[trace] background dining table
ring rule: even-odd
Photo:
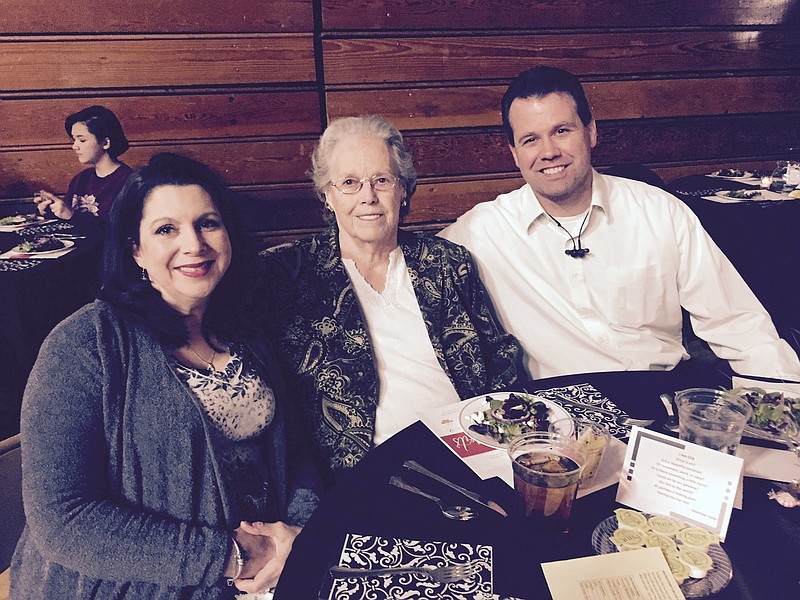
[[[615,502],[616,484],[576,500],[568,534],[545,533],[529,527],[517,508],[513,489],[497,477],[482,481],[421,422],[417,422],[370,451],[363,461],[340,476],[296,541],[276,590],[275,599],[318,598],[329,568],[338,562],[347,533],[425,541],[446,541],[490,545],[493,549],[493,586],[499,597],[514,597],[535,600],[551,597],[539,563],[594,555],[591,537],[595,527],[621,505]],[[748,477],[744,478],[743,510],[734,510],[724,546],[734,569],[730,584],[712,597],[722,599],[800,598],[800,509],[784,508],[766,496],[774,484],[768,481]],[[731,386],[728,375],[704,367],[680,368],[672,372],[619,372],[580,374],[540,380],[515,387],[531,391],[589,383],[632,417],[656,419],[651,428],[659,431],[667,416],[658,395],[690,387]],[[465,522],[447,520],[433,502],[388,485],[392,474],[412,479],[401,463],[411,458],[462,486],[492,498],[511,513],[507,518],[484,508],[478,518]],[[465,503],[465,498],[439,484],[434,493],[449,503]],[[423,479],[417,482],[431,492],[435,484]]]
[[[57,258],[0,259],[0,363],[5,369],[0,381],[0,439],[4,439],[19,432],[19,411],[24,387],[43,340],[56,324],[93,299],[98,285],[102,238],[98,230],[82,231],[65,222],[27,227],[22,233],[0,232],[0,255],[20,244],[23,239],[38,235],[57,233],[79,236],[70,252]]]
[[[781,336],[800,354],[800,312],[797,308],[800,295],[800,243],[797,238],[800,231],[800,199],[768,200],[756,200],[722,203],[707,199],[719,191],[750,189],[760,189],[756,182],[705,175],[693,175],[671,181],[666,188],[686,203],[698,217],[704,227],[737,269],[770,314]]]

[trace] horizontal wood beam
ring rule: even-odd
[[[3,16],[3,34],[86,33],[210,32],[313,32],[313,0],[290,0],[251,2],[245,1],[221,3],[217,0],[171,0],[167,2],[110,2],[106,0],[58,0],[57,5],[51,0],[0,0],[0,12]]]
[[[236,85],[312,81],[316,78],[312,36],[303,34],[235,36],[172,36],[139,38],[69,39],[32,40],[25,38],[0,40],[0,91],[72,89],[136,88],[170,86]]]
[[[489,82],[499,80],[508,81],[522,71],[538,64],[555,66],[581,76],[676,74],[692,74],[750,70],[764,72],[779,71],[788,67],[786,58],[800,54],[800,40],[790,30],[719,30],[606,33],[541,33],[498,35],[357,38],[326,39],[322,42],[326,84],[337,85],[430,82],[442,83],[469,80]]]
[[[327,30],[391,30],[404,29],[417,30],[436,29],[445,30],[458,29],[581,28],[611,28],[638,27],[645,23],[649,27],[683,27],[749,25],[796,25],[800,23],[800,15],[793,0],[704,0],[700,2],[687,2],[683,0],[664,0],[657,2],[621,2],[617,0],[563,0],[549,1],[507,0],[446,0],[423,2],[412,2],[408,0],[322,0],[323,21]]]
[[[586,82],[585,89],[596,120],[676,117],[761,112],[781,112],[800,106],[800,75],[772,75],[768,76],[716,77],[703,78]],[[461,86],[365,90],[331,91],[326,94],[328,118],[374,113],[382,114],[402,130],[497,126],[501,125],[500,100],[507,86],[487,86],[465,85]],[[757,107],[752,101],[758,97]]]

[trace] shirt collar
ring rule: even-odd
[[[538,223],[549,221],[548,216],[529,184],[525,183],[522,189],[522,200],[517,206],[517,221],[521,226],[524,233],[529,233]],[[608,204],[608,189],[605,179],[593,168],[591,207],[596,207],[600,209],[592,212],[606,215],[606,219],[611,219]]]

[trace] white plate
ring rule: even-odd
[[[701,598],[718,592],[726,587],[732,578],[733,572],[731,561],[724,549],[718,544],[711,544],[706,551],[712,559],[712,567],[702,579],[687,578],[679,587],[686,598]],[[596,554],[605,554],[618,552],[616,545],[610,540],[610,536],[617,530],[617,517],[613,515],[600,522],[593,532],[591,540],[593,548]],[[648,517],[652,515],[643,513]]]
[[[65,250],[74,246],[74,242],[70,240],[60,240],[64,245],[63,247],[51,250],[43,251],[29,251],[25,252],[18,249],[20,247],[14,247],[14,252],[21,254],[35,256],[40,256],[52,254]]]
[[[728,195],[732,190],[727,190],[715,192],[716,196],[730,202],[764,201],[785,200],[789,197],[769,190],[763,189],[758,190],[747,190],[756,192],[760,195],[750,198],[742,198],[732,197]]]
[[[15,232],[28,227],[33,226],[38,226],[56,222],[56,219],[46,219],[40,218],[39,220],[35,221],[9,225],[0,225],[0,232]]]
[[[749,171],[744,171],[742,175],[738,176],[728,175],[723,175],[719,174],[719,170],[715,172],[710,175],[714,177],[719,177],[729,179],[740,180],[745,179],[749,179],[754,177],[753,173]]]
[[[482,434],[470,429],[470,426],[475,424],[471,417],[479,412],[483,412],[488,408],[489,400],[506,400],[512,393],[527,397],[535,401],[542,402],[549,410],[549,418],[550,422],[571,416],[564,408],[554,402],[537,395],[524,392],[512,391],[490,393],[466,400],[459,416],[459,421],[463,431],[473,439],[481,443],[497,448],[505,448],[506,444],[500,442],[490,435]]]

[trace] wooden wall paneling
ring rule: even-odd
[[[705,0],[701,2],[689,2],[685,0],[644,0],[637,2],[621,2],[617,0],[533,0],[448,0],[425,2],[414,0],[321,0],[323,23],[326,30],[378,30],[483,29],[490,30],[526,27],[571,29],[576,28],[611,28],[638,27],[644,24],[653,27],[683,27],[747,25],[800,25],[800,9],[795,0]]]
[[[79,96],[67,98],[56,97],[0,100],[0,141],[4,147],[65,144],[69,141],[63,123],[67,116],[85,107],[97,104],[107,107],[117,115],[128,138],[133,141],[181,140],[309,134],[319,134],[321,130],[319,96],[315,91],[279,91],[263,90],[258,92],[218,90],[200,94],[167,94],[132,96]]]
[[[618,119],[651,118],[760,112],[781,112],[800,105],[800,75],[757,76],[615,81],[588,81],[584,86],[596,119]],[[402,130],[492,126],[500,126],[500,100],[507,86],[459,86],[389,89],[329,91],[326,96],[328,118],[374,113],[382,114]],[[757,107],[752,101],[758,99]]]
[[[787,57],[800,56],[800,38],[788,31],[776,29],[737,31],[711,30],[687,31],[651,31],[616,33],[531,33],[523,35],[484,35],[323,39],[323,55],[326,84],[400,84],[412,82],[438,82],[510,80],[520,72],[537,64],[545,64],[565,69],[577,75],[674,74],[695,74],[734,70],[779,71],[787,67]]]
[[[598,143],[593,153],[593,162],[597,165],[609,165],[631,162],[707,162],[713,159],[726,163],[732,160],[757,159],[767,157],[784,158],[800,137],[800,112],[780,114],[762,114],[656,120],[618,121],[598,123]]]
[[[311,82],[316,79],[312,36],[304,34],[281,35],[210,35],[127,38],[113,37],[87,39],[79,38],[49,39],[32,41],[28,38],[0,39],[0,92],[35,90],[127,88],[256,84],[292,82]]]
[[[165,33],[178,32],[313,32],[313,0],[300,0],[220,2],[216,0],[172,0],[168,3],[148,1],[132,2],[110,2],[106,0],[59,0],[55,12],[52,0],[0,0],[0,12],[3,16],[3,31],[9,34],[76,33],[161,32]]]
[[[125,162],[133,166],[145,163],[153,154],[164,151],[180,152],[197,159],[215,168],[230,185],[253,185],[305,181],[311,153],[317,136],[312,139],[298,139],[221,141],[200,143],[177,143],[153,145],[144,144],[131,147],[122,157]],[[0,197],[19,197],[30,195],[43,187],[58,193],[64,193],[71,178],[82,168],[68,148],[8,151],[0,152]]]
[[[593,164],[599,167],[631,162],[668,163],[693,161],[724,160],[784,156],[800,137],[800,112],[780,114],[739,115],[697,118],[693,117],[670,119],[644,119],[620,121],[599,121],[598,126],[598,143],[593,152]],[[496,128],[472,131],[432,132],[411,132],[405,136],[419,175],[423,177],[513,174],[517,171],[507,146],[505,135]]]
[[[518,173],[510,176],[492,176],[462,177],[449,179],[435,178],[423,178],[418,184],[417,190],[411,201],[411,208],[405,220],[406,225],[450,222],[480,202],[492,200],[498,195],[516,189],[525,183]]]

